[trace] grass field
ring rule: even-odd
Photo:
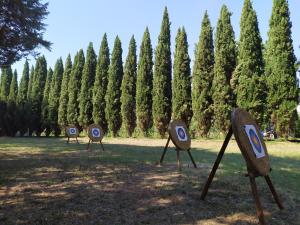
[[[231,141],[207,196],[205,201],[200,201],[200,194],[221,145],[222,140],[210,140],[192,141],[193,155],[199,168],[193,168],[186,153],[182,151],[181,156],[183,164],[182,170],[178,171],[176,165],[176,151],[167,151],[163,167],[157,165],[166,141],[158,139],[116,139],[104,138],[105,152],[100,151],[99,145],[93,144],[93,151],[86,151],[87,139],[82,138],[79,145],[74,143],[66,144],[66,139],[52,138],[0,138],[0,225],[22,224],[31,225],[50,225],[125,224],[210,224],[214,225],[229,224],[233,225],[244,224],[258,224],[248,178],[244,176],[246,171],[245,164],[235,142]],[[285,142],[267,142],[272,168],[271,177],[286,209],[280,211],[276,206],[266,184],[262,178],[257,179],[259,191],[267,222],[271,225],[300,225],[300,144]]]

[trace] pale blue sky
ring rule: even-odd
[[[174,50],[174,42],[177,30],[179,26],[184,26],[187,32],[189,45],[189,51],[192,62],[194,59],[194,46],[198,42],[202,20],[205,10],[207,10],[211,20],[212,26],[216,27],[217,22],[222,4],[226,4],[232,13],[232,24],[235,32],[236,40],[238,40],[239,34],[239,24],[243,2],[242,0],[156,0],[89,0],[82,1],[78,0],[51,0],[49,3],[49,14],[44,23],[48,24],[45,34],[45,38],[53,43],[51,52],[44,49],[39,50],[45,55],[49,66],[53,68],[56,60],[61,56],[64,62],[69,52],[73,58],[75,53],[82,47],[85,53],[89,42],[93,42],[96,54],[98,54],[100,44],[103,34],[107,32],[110,50],[112,50],[115,37],[118,34],[122,42],[123,54],[123,61],[125,61],[130,38],[134,33],[137,43],[138,52],[140,46],[142,35],[147,25],[149,27],[153,49],[156,46],[164,8],[167,5],[171,24],[172,53]],[[253,6],[257,13],[261,35],[266,42],[272,6],[272,0],[253,0]],[[300,56],[300,11],[300,0],[289,0],[289,5],[291,14],[292,28],[292,35],[294,43],[294,49],[298,59]],[[12,66],[18,70],[19,77],[21,76],[24,60],[22,60]],[[34,60],[30,60],[30,64],[35,64]]]

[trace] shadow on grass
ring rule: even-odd
[[[176,166],[176,155],[172,147],[166,154],[165,163],[162,167],[156,166],[164,147],[157,147],[110,144],[104,142],[105,151],[85,151],[86,144],[66,144],[64,139],[47,139],[21,138],[19,139],[1,139],[0,154],[0,224],[140,224],[257,224],[254,205],[250,191],[248,179],[244,177],[245,164],[241,154],[233,153],[225,153],[222,163],[213,182],[205,201],[200,201],[200,193],[216,157],[217,153],[207,149],[196,149],[191,152],[200,168],[194,169],[186,153],[182,151],[183,172],[178,172]],[[271,157],[273,170],[271,176],[279,193],[283,199],[286,209],[282,211],[278,210],[267,188],[262,179],[258,179],[258,184],[268,223],[273,225],[282,224],[298,224],[299,199],[295,197],[298,190],[297,182],[293,183],[293,177],[299,175],[299,160]],[[19,152],[18,148],[25,148],[26,153]],[[94,144],[93,149],[101,149],[99,145]]]

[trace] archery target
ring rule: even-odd
[[[188,138],[184,127],[182,126],[177,126],[175,127],[177,136],[179,141],[187,141]]]
[[[72,127],[70,128],[69,129],[69,134],[72,135],[76,135],[77,131],[76,132],[76,128]]]
[[[245,125],[245,130],[247,134],[249,140],[252,147],[252,149],[256,157],[257,158],[261,158],[265,156],[265,151],[263,146],[257,133],[256,128],[252,125]]]
[[[103,129],[102,129],[100,125],[96,124],[92,124],[88,126],[87,130],[88,136],[90,139],[91,140],[95,142],[97,141],[101,141],[104,135]]]
[[[96,138],[99,138],[101,135],[101,133],[99,128],[92,128],[92,136]]]

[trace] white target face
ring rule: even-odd
[[[92,128],[92,136],[96,138],[99,138],[101,135],[101,133],[99,128]]]
[[[184,127],[182,126],[177,126],[175,127],[177,136],[179,141],[187,141],[188,138]]]
[[[76,133],[76,128],[69,128],[69,131],[70,135],[76,135],[77,131]]]
[[[265,151],[263,146],[257,133],[256,128],[252,125],[245,125],[245,130],[247,134],[249,140],[252,147],[252,149],[256,157],[257,158],[261,158],[265,156]]]

